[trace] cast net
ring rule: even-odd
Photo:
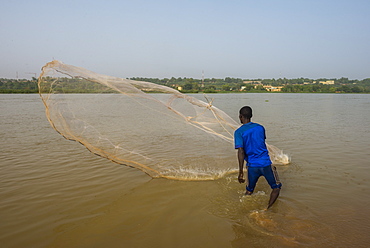
[[[86,69],[64,64],[58,61],[52,61],[44,66],[38,81],[39,92],[46,109],[46,115],[52,127],[59,133],[67,139],[77,141],[86,147],[91,152],[117,163],[133,167],[141,170],[154,178],[161,177],[180,180],[214,180],[237,170],[236,156],[233,147],[233,132],[239,125],[230,117],[226,113],[212,105],[212,101],[205,96],[203,101],[182,93],[172,88],[152,83],[112,77],[95,73]],[[278,148],[268,145],[271,158],[275,164],[289,164],[289,158]]]

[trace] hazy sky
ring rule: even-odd
[[[353,79],[370,78],[370,0],[364,0],[222,0],[155,0],[149,1],[135,0],[99,1],[95,0],[79,1],[0,0],[0,78],[16,78],[17,72],[19,78],[29,78],[39,73],[43,65],[54,59],[103,74],[120,77],[186,77],[201,78],[203,69],[205,78],[237,77],[245,79],[250,78],[293,78],[306,77],[315,79],[347,77]]]

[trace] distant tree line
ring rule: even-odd
[[[172,77],[171,79],[166,78],[162,79],[152,78],[147,78],[133,77],[132,80],[151,82],[175,88],[185,93],[193,93],[202,92],[206,93],[229,92],[266,92],[269,90],[264,86],[281,87],[281,92],[294,93],[370,93],[370,78],[359,80],[351,80],[347,78],[333,79],[322,78],[316,79],[301,78],[293,79],[282,78],[276,79],[249,79],[233,78],[227,77],[223,79],[218,79],[214,78],[201,80],[202,79],[184,78],[176,78]],[[326,84],[322,82],[332,81],[334,84]]]
[[[33,77],[32,80],[22,79],[8,79],[0,78],[0,93],[37,93],[38,91],[37,79]]]
[[[61,77],[59,78],[43,77],[40,85],[41,89],[39,90],[43,93],[46,93],[50,92],[55,93],[115,93],[116,91],[102,84],[92,81],[81,78],[73,78]]]
[[[343,77],[339,79],[328,79],[324,78],[316,79],[301,78],[293,79],[282,78],[276,79],[244,79],[227,77],[223,79],[209,78],[201,79],[174,77],[161,79],[153,78],[132,77],[131,80],[143,81],[163,85],[177,89],[185,93],[193,93],[202,92],[207,93],[230,92],[267,92],[269,88],[265,86],[280,87],[280,92],[295,93],[370,93],[370,78],[359,80],[352,80]],[[65,78],[59,79],[57,83],[53,83],[54,92],[73,93],[101,93],[102,91],[108,93],[115,92],[107,88],[103,88],[102,85],[86,80],[78,79]],[[0,78],[0,93],[38,93],[37,79],[33,77],[31,80],[23,79],[8,79]],[[40,89],[44,92],[49,90],[48,88],[53,80],[46,78],[44,84],[46,89]],[[324,83],[330,81],[330,84]]]

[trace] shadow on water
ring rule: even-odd
[[[236,176],[231,176],[218,181],[220,187],[222,191],[222,195],[215,199],[211,213],[218,216],[229,219],[233,221],[233,229],[235,233],[235,238],[232,242],[232,247],[245,247],[247,244],[250,247],[332,247],[331,243],[334,239],[334,235],[331,227],[321,222],[319,216],[311,209],[298,201],[284,195],[284,190],[273,207],[267,211],[265,209],[269,199],[270,190],[268,185],[263,183],[263,179],[259,182],[261,185],[253,195],[249,196],[244,195],[244,185],[241,186],[236,180]]]

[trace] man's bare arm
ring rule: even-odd
[[[243,170],[244,166],[244,159],[245,155],[244,150],[243,148],[238,148],[237,157],[238,157],[239,171],[238,179],[239,183],[243,183],[245,182]]]

